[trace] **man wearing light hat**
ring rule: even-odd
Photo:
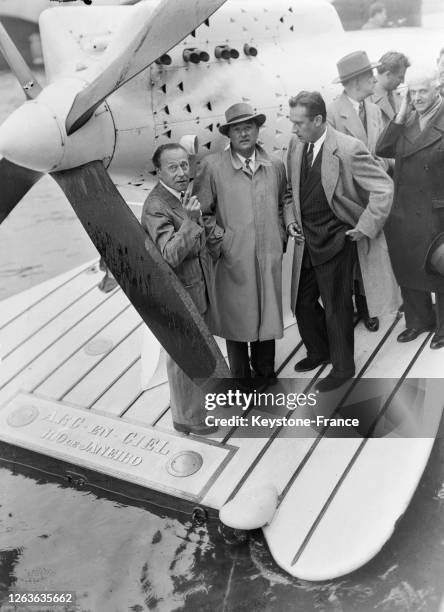
[[[266,117],[245,103],[238,103],[229,107],[225,114],[226,122],[218,128],[231,141],[224,151],[208,155],[202,161],[196,177],[194,190],[201,204],[207,236],[207,246],[213,261],[209,286],[210,309],[208,326],[213,333],[226,339],[230,367],[234,378],[249,379],[252,375],[274,380],[275,339],[283,337],[282,292],[282,256],[286,241],[286,234],[282,219],[283,206],[286,195],[286,175],[284,163],[270,155],[258,144],[259,128],[264,124]]]
[[[388,171],[389,163],[385,160],[376,158],[375,152],[378,139],[384,128],[384,123],[381,110],[375,103],[371,102],[369,97],[374,93],[376,84],[373,69],[378,67],[380,63],[371,63],[365,51],[355,51],[340,59],[337,64],[339,76],[332,82],[343,84],[344,90],[330,105],[327,109],[327,120],[334,128],[343,133],[353,136],[361,141],[380,164],[384,170]],[[376,332],[379,327],[379,319],[370,316],[361,282],[355,281],[355,300],[357,311],[367,330]],[[358,270],[358,279],[360,275]]]

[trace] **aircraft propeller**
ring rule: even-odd
[[[0,179],[2,186],[0,194],[0,223],[44,172],[49,172],[63,190],[100,254],[136,309],[162,345],[181,368],[205,390],[214,389],[216,378],[229,378],[230,374],[222,354],[191,299],[123,199],[106,171],[100,151],[105,112],[94,113],[105,98],[168,51],[195,29],[223,4],[226,0],[163,0],[155,11],[145,16],[145,20],[123,52],[118,54],[111,44],[105,53],[102,64],[111,61],[79,94],[81,82],[75,79],[63,79],[44,88],[40,94],[24,104],[11,115],[0,128]],[[15,60],[16,74],[23,83],[22,62]],[[0,48],[11,47],[0,28]],[[98,143],[92,157],[86,145],[86,135],[89,142]],[[21,56],[16,48],[9,55]]]
[[[66,120],[66,131],[69,136],[86,123],[104,99],[149,66],[158,58],[165,54],[219,8],[226,0],[165,0],[159,4],[145,22],[128,45],[124,52],[119,54],[87,87],[77,94]],[[115,53],[115,45],[110,45],[103,59],[104,62]],[[146,11],[149,7],[145,5],[139,5],[138,12]]]
[[[25,61],[7,32],[3,25],[0,22],[0,50],[9,66],[11,70],[15,75],[19,82],[27,98],[32,99],[36,98],[41,93],[42,89],[32,72],[27,65]]]

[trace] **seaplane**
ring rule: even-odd
[[[31,63],[35,66],[39,66],[43,63],[42,56],[40,38],[38,30],[38,20],[42,11],[57,4],[64,6],[68,5],[71,6],[86,4],[91,4],[93,0],[21,0],[18,2],[15,0],[0,0],[0,19],[13,39],[19,49],[24,56],[27,62]],[[95,5],[102,5],[133,4],[139,0],[94,0]],[[6,67],[3,62],[3,58],[0,58],[0,70]]]
[[[119,286],[106,293],[97,288],[102,276],[97,260],[0,303],[0,442],[2,463],[38,466],[42,456],[53,473],[77,486],[115,488],[160,503],[165,499],[197,520],[219,519],[234,531],[262,528],[272,556],[281,568],[297,578],[316,581],[335,578],[353,571],[374,557],[391,535],[413,496],[430,454],[442,413],[442,356],[428,349],[429,334],[403,346],[395,341],[403,326],[400,313],[388,314],[375,334],[356,322],[356,377],[339,393],[310,406],[269,405],[270,396],[256,397],[247,414],[259,424],[246,435],[239,424],[248,411],[221,412],[230,418],[211,439],[177,433],[172,426],[164,358],[165,351],[211,396],[230,376],[220,340],[212,336],[183,287],[142,230],[136,215],[154,180],[151,155],[158,144],[183,141],[197,158],[227,145],[218,130],[227,106],[244,99],[268,117],[260,137],[269,152],[284,158],[292,128],[287,116],[288,98],[302,89],[317,89],[330,101],[339,91],[333,83],[338,57],[362,47],[375,59],[390,48],[411,52],[412,32],[345,34],[334,7],[322,0],[144,0],[132,6],[90,6],[56,7],[41,13],[40,28],[47,83],[43,88],[3,29],[0,33],[0,45],[27,99],[0,127],[0,221],[4,221],[38,180],[47,172],[63,191]],[[308,396],[325,368],[295,380],[293,366],[304,351],[289,305],[291,251],[284,259],[285,336],[277,345],[277,363],[283,397],[298,393]],[[353,435],[332,432],[339,420],[357,412],[363,417]],[[424,59],[435,61],[439,35],[422,38]],[[128,187],[140,194],[138,203],[122,196]]]

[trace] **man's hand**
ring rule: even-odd
[[[399,111],[394,120],[398,124],[404,124],[409,116],[413,109],[410,96],[409,90],[407,86],[404,86],[401,91],[401,103]]]
[[[287,227],[287,232],[290,237],[294,238],[296,242],[300,244],[304,242],[304,237],[301,229],[298,223],[296,222],[291,222]]]
[[[349,237],[351,241],[355,242],[360,240],[366,237],[362,232],[356,229],[352,229],[345,232],[348,237]]]
[[[195,195],[191,196],[190,192],[188,191],[184,194],[184,198],[182,202],[182,206],[186,213],[188,217],[192,220],[196,221],[200,218],[201,214],[201,206],[199,201]]]

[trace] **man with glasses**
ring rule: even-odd
[[[286,192],[286,174],[283,162],[268,155],[258,143],[259,129],[265,122],[266,116],[255,111],[248,103],[236,103],[226,110],[226,122],[219,127],[220,132],[229,138],[229,144],[224,151],[208,155],[202,161],[195,180],[195,191],[202,206],[207,235],[207,246],[213,260],[209,293],[210,301],[209,324],[213,333],[226,339],[228,357],[232,374],[235,378],[242,379],[248,385],[252,376],[264,379],[266,383],[274,382],[275,339],[283,336],[282,294],[282,257],[286,239],[282,218],[283,205]]]
[[[196,196],[191,195],[189,186],[190,176],[190,168],[187,152],[180,144],[170,143],[158,147],[153,156],[153,164],[156,169],[159,180],[144,203],[141,220],[142,225],[155,243],[165,260],[173,269],[189,293],[200,313],[204,314],[207,309],[207,295],[201,260],[205,246],[205,233],[201,217],[200,203]],[[218,428],[205,425],[204,399],[200,388],[195,385],[171,358],[167,355],[167,371],[170,388],[170,403],[173,416],[173,425],[177,431],[201,435],[213,433]]]

